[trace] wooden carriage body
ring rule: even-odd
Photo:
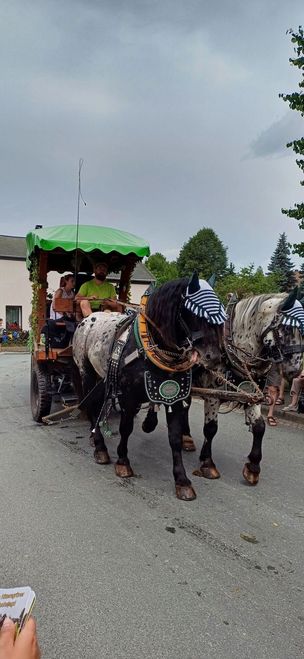
[[[56,347],[48,339],[48,321],[47,278],[49,272],[56,271],[60,275],[68,272],[76,275],[76,292],[81,283],[92,276],[95,261],[106,261],[111,272],[120,273],[118,288],[118,301],[127,302],[131,276],[137,262],[150,255],[149,245],[140,238],[127,232],[106,227],[87,225],[61,225],[50,227],[39,227],[27,234],[26,238],[27,252],[27,264],[33,291],[31,318],[31,404],[33,419],[39,422],[50,412],[54,395],[54,378],[66,374],[70,379],[73,366],[71,342],[65,347]],[[54,307],[60,314],[73,314],[74,318],[80,321],[80,308],[74,300],[57,298]],[[56,323],[60,332],[60,326],[63,331],[67,321],[59,319]]]

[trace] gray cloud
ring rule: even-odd
[[[190,0],[76,0],[29,2],[11,0],[0,7],[1,107],[1,196],[0,229],[2,233],[23,234],[36,223],[49,224],[75,221],[78,159],[84,157],[83,191],[88,206],[81,210],[81,222],[116,226],[141,234],[151,242],[152,249],[175,255],[185,241],[203,226],[212,226],[229,250],[229,258],[237,263],[264,262],[273,251],[279,233],[285,230],[291,242],[298,241],[297,225],[281,217],[280,208],[296,201],[300,191],[290,159],[280,158],[270,164],[265,156],[277,153],[296,134],[294,120],[260,133],[284,107],[277,94],[295,84],[288,61],[292,48],[284,32],[290,24],[297,25],[302,2],[296,0],[290,8],[283,0],[255,3]],[[249,142],[251,159],[242,160]]]
[[[286,149],[286,143],[302,137],[303,133],[303,118],[297,113],[289,111],[279,120],[273,123],[256,138],[250,145],[250,155],[258,158],[268,156],[289,155],[291,154],[290,150]]]

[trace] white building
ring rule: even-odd
[[[3,323],[4,327],[11,323],[16,321],[20,327],[25,330],[29,330],[29,318],[31,311],[32,290],[28,271],[26,267],[26,245],[24,237],[0,235],[0,319],[3,319]],[[140,298],[150,284],[155,282],[155,278],[149,271],[143,263],[139,262],[135,268],[131,280],[131,302],[136,304],[140,302]],[[50,272],[48,275],[48,292],[52,294],[59,287],[60,275],[56,272]],[[108,279],[115,284],[119,279],[119,275],[113,274],[109,274]]]

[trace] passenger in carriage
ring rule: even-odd
[[[82,314],[85,317],[89,316],[93,311],[106,310],[122,312],[122,305],[117,301],[117,297],[115,289],[112,283],[105,280],[108,273],[108,266],[106,262],[102,261],[103,262],[97,262],[94,267],[94,278],[82,284],[78,292],[74,298],[79,301]]]
[[[68,318],[72,317],[71,314],[55,311],[54,306],[56,306],[56,299],[60,298],[63,299],[74,299],[75,295],[74,289],[75,285],[75,279],[73,274],[68,274],[60,278],[60,286],[54,294],[51,306],[50,313],[50,318],[54,320],[58,320],[64,316]]]

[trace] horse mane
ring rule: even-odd
[[[160,337],[167,345],[178,344],[178,324],[177,322],[180,311],[182,297],[185,295],[189,280],[187,277],[181,279],[173,280],[165,283],[158,288],[149,296],[147,306],[147,315],[161,331],[161,335],[157,333],[158,338]],[[153,337],[156,333],[155,328],[151,325],[149,328]]]
[[[263,294],[252,296],[247,297],[242,299],[238,301],[236,306],[238,310],[238,313],[246,314],[250,311],[252,315],[260,311],[263,304],[268,301],[275,301],[276,303],[273,309],[273,316],[277,312],[280,306],[288,294],[284,293],[269,293],[267,294]]]

